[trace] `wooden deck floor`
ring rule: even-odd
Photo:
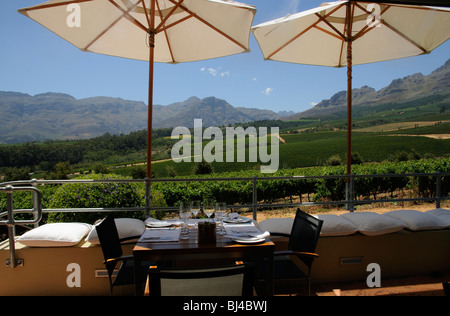
[[[365,282],[332,283],[320,284],[311,284],[311,296],[445,296],[443,288],[443,282],[450,282],[450,274],[438,276],[422,276],[382,280],[381,287],[369,288]],[[308,294],[301,284],[295,284],[295,294],[290,294],[294,296],[304,296]],[[290,285],[284,284],[279,289],[276,294],[283,296],[289,286]]]

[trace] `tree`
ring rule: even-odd
[[[135,166],[131,168],[131,175],[133,179],[145,179],[146,177],[146,168],[143,166]]]
[[[204,174],[209,174],[213,173],[213,168],[211,164],[203,160],[202,162],[198,163],[195,167],[194,173],[197,175]]]
[[[51,179],[68,179],[68,175],[71,171],[71,166],[69,162],[67,161],[63,162],[60,162],[56,163],[53,169],[53,171],[48,174],[48,178]]]
[[[17,168],[13,167],[15,168],[7,168],[4,173],[4,177],[3,181],[7,182],[8,181],[25,180],[29,180],[30,178],[30,168],[28,167]]]
[[[337,166],[342,165],[342,160],[340,156],[338,155],[333,155],[328,158],[326,162],[326,165],[331,166]]]

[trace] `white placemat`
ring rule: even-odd
[[[144,233],[142,235],[139,240],[139,242],[176,242],[180,240],[180,235],[181,229],[179,228],[149,228],[151,229],[146,229]]]
[[[224,223],[224,227],[226,232],[228,235],[245,234],[261,234],[262,232],[259,228],[255,226],[253,222],[248,222],[250,223],[232,224],[228,223]]]

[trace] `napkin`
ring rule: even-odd
[[[149,217],[151,218],[147,218],[145,221],[146,226],[153,227],[161,227],[175,225],[181,225],[181,221],[176,219],[173,219],[165,221],[160,220],[153,218]]]
[[[270,236],[270,233],[267,231],[263,232],[251,222],[252,223],[244,224],[239,224],[235,225],[231,224],[225,225],[225,229],[227,233],[227,234],[230,238],[249,239],[249,240],[266,238]]]
[[[180,232],[181,232],[180,228],[166,228],[164,229],[146,229],[144,233],[140,236],[139,242],[168,242],[179,241],[180,237]]]
[[[229,237],[233,238],[246,239],[251,240],[256,239],[260,239],[270,237],[270,232],[266,231],[265,232],[255,233],[244,233],[246,232],[240,233],[228,234]]]

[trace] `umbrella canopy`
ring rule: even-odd
[[[405,5],[356,1],[338,1],[331,3],[324,3],[319,7],[271,21],[253,27],[252,31],[257,40],[265,59],[294,63],[348,68],[347,103],[347,174],[351,174],[351,93],[352,65],[369,63],[418,55],[428,53],[447,40],[450,36],[450,8],[441,8],[412,5]]]
[[[186,62],[215,58],[249,51],[249,35],[256,9],[252,6],[232,1],[222,0],[52,0],[42,4],[18,10],[23,14],[34,20],[82,50],[97,53],[139,60],[149,61],[149,80],[147,158],[147,177],[151,178],[151,147],[153,88],[153,62],[171,63]]]

